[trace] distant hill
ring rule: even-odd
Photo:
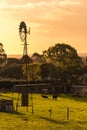
[[[7,57],[10,58],[17,58],[19,59],[23,56],[21,54],[8,54]]]
[[[21,54],[8,54],[7,57],[10,58],[18,58],[18,59],[22,58],[23,55]],[[87,53],[79,53],[77,54],[81,57],[87,57]],[[29,54],[30,58],[32,54]]]
[[[23,55],[21,54],[8,54],[7,57],[10,58],[18,58],[18,59],[22,58]],[[32,55],[33,54],[29,54],[30,58]]]

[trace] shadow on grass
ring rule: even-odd
[[[18,112],[14,112],[16,111],[12,112],[2,112],[9,115],[10,117],[14,115],[17,116],[13,119],[19,118],[22,119],[22,120],[27,122],[29,120],[26,114]]]
[[[80,96],[70,95],[63,95],[65,94],[59,96],[62,98],[64,98],[77,101],[80,102],[87,102],[87,96],[82,96],[84,97]]]
[[[57,124],[60,124],[65,125],[69,123],[68,121],[59,121],[61,120],[58,121],[51,118],[51,119],[46,117],[40,116],[38,117],[40,118],[50,122]]]
[[[23,113],[14,111],[12,112],[6,112],[4,111],[3,113],[15,115],[26,115]]]
[[[87,121],[76,121],[80,124],[87,124]]]

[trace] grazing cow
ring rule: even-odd
[[[42,97],[44,98],[48,98],[48,96],[46,95],[41,94]]]
[[[53,100],[57,100],[57,94],[53,94]]]

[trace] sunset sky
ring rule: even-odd
[[[87,0],[13,0],[0,0],[0,41],[4,46],[5,52],[6,50],[6,54],[22,54],[23,52],[23,46],[20,44],[23,44],[20,39],[19,34],[19,26],[21,21],[25,22],[27,26],[27,28],[31,26],[31,33],[28,37],[28,45],[29,43],[28,49],[28,53],[31,54],[35,52],[42,53],[42,51],[48,49],[48,47],[55,45],[57,43],[65,43],[69,44],[77,50],[77,52],[87,52]]]

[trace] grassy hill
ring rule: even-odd
[[[33,94],[31,99],[31,95],[29,95],[29,102],[30,106],[28,108],[28,112],[26,107],[21,107],[20,104],[21,96],[20,94],[19,104],[18,111],[16,112],[10,113],[4,112],[0,112],[0,130],[38,130],[87,130],[87,98],[85,97],[72,97],[64,95],[60,95],[57,100],[53,100],[51,95],[48,95],[48,98],[42,98],[40,94]],[[1,93],[0,95],[0,99],[2,98],[9,99],[13,99],[14,101],[14,109],[16,109],[16,105],[18,94],[14,94],[10,93],[5,94]],[[69,106],[69,115],[67,115],[67,109]],[[33,101],[33,109],[32,108],[31,105]],[[69,119],[67,119],[67,116],[69,116]],[[33,110],[33,114],[32,111],[32,109]]]

